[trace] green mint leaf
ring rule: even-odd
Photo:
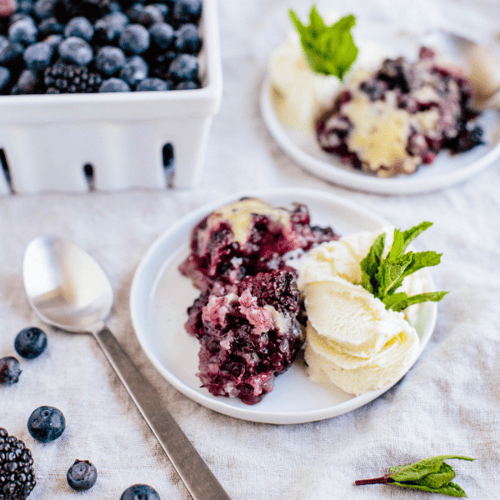
[[[470,457],[454,455],[444,455],[427,458],[409,465],[392,467],[390,470],[391,476],[390,474],[391,479],[399,482],[408,481],[416,481],[431,473],[435,473],[439,471],[441,466],[445,460],[454,459],[473,461],[474,459]]]
[[[471,461],[475,460],[470,457],[454,455],[443,455],[428,458],[412,464],[406,465],[400,465],[391,467],[389,473],[376,478],[368,479],[356,480],[354,484],[357,485],[380,484],[391,485],[457,497],[466,497],[467,495],[461,487],[450,481],[455,478],[455,473],[450,465],[444,463],[444,460],[453,459],[458,459]]]
[[[365,258],[360,261],[362,276],[362,286],[371,293],[376,295],[378,291],[378,283],[375,277],[380,264],[381,258],[385,244],[385,233],[383,233],[377,237]]]
[[[403,250],[404,252],[408,245],[419,235],[434,224],[431,222],[425,221],[420,224],[408,230],[403,232],[403,235],[405,243]]]
[[[300,37],[302,47],[307,61],[313,71],[321,74],[337,76],[341,80],[356,59],[358,51],[350,31],[355,24],[355,17],[351,15],[345,16],[331,26],[326,25],[314,5],[310,10],[309,20],[310,24],[306,26],[302,23],[294,11],[290,10],[289,15]]]
[[[397,481],[388,483],[389,484],[407,488],[429,492],[433,493],[442,494],[455,497],[467,497],[465,492],[458,484],[451,482],[441,487],[437,488],[432,488],[424,485],[416,484],[402,483]]]
[[[393,243],[385,259],[381,257],[384,249],[385,239],[385,234],[379,235],[374,242],[367,255],[360,263],[362,278],[361,285],[386,305],[386,309],[400,311],[411,305],[429,301],[439,301],[449,292],[436,292],[419,294],[409,297],[404,292],[396,293],[406,277],[423,268],[438,265],[442,255],[433,251],[417,252],[406,251],[409,244],[420,234],[431,226],[431,222],[424,221],[420,224],[406,231],[394,230]]]
[[[429,292],[418,294],[408,297],[405,292],[399,292],[401,293],[391,295],[383,300],[384,304],[386,305],[386,309],[389,309],[395,311],[402,311],[408,307],[413,305],[430,301],[437,302],[441,300],[448,292]]]
[[[389,294],[391,290],[394,291],[401,285],[405,275],[405,271],[412,265],[413,258],[413,254],[409,252],[409,253],[398,255],[398,257],[392,257],[391,261],[389,256],[384,260],[382,261],[376,276],[376,278],[379,284],[378,297],[382,300]]]

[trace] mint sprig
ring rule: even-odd
[[[357,57],[358,51],[350,31],[355,24],[355,17],[351,15],[345,16],[331,26],[327,26],[314,5],[310,12],[310,24],[307,26],[302,23],[294,11],[290,9],[289,14],[300,36],[301,44],[307,61],[313,71],[321,74],[337,76],[341,80]]]
[[[457,497],[467,497],[465,491],[458,485],[450,481],[455,478],[455,473],[452,467],[444,462],[445,460],[454,459],[473,461],[473,458],[459,455],[442,455],[428,458],[409,465],[391,467],[388,473],[380,477],[370,479],[356,480],[354,485],[381,484],[393,485],[407,488],[436,493]]]
[[[411,305],[429,301],[438,302],[449,292],[430,292],[409,296],[404,292],[395,293],[406,277],[422,268],[439,264],[442,255],[432,251],[419,252],[415,253],[411,251],[406,252],[407,247],[417,236],[430,227],[433,223],[424,221],[420,224],[406,231],[394,230],[393,244],[386,258],[382,259],[385,243],[385,234],[378,235],[367,255],[360,263],[362,275],[362,286],[385,304],[387,310],[401,311]]]

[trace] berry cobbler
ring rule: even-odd
[[[467,151],[482,143],[482,129],[471,122],[479,115],[472,109],[473,87],[460,68],[448,66],[439,61],[439,55],[433,50],[422,46],[417,62],[411,63],[402,57],[385,60],[377,72],[358,77],[337,99],[333,111],[319,121],[317,128],[317,138],[323,150],[340,156],[343,162],[356,168],[385,177],[414,173],[420,165],[431,164],[441,150],[446,150],[453,154]]]
[[[311,226],[307,206],[296,203],[293,209],[276,208],[258,199],[246,198],[212,212],[195,226],[191,234],[190,254],[179,267],[180,273],[192,279],[193,285],[202,292],[188,310],[188,319],[185,325],[186,331],[200,341],[198,376],[204,386],[214,395],[240,398],[245,404],[256,404],[273,389],[274,377],[289,368],[302,346],[303,342],[300,319],[302,313],[296,270],[287,265],[287,255],[294,251],[305,251],[322,242],[339,239],[332,229]]]

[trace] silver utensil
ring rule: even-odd
[[[452,62],[463,66],[466,76],[470,79],[475,91],[475,106],[481,110],[492,108],[500,108],[500,60],[492,48],[477,43],[465,37],[449,32],[440,30],[431,32],[424,36],[422,41],[424,45],[437,47],[444,57]]]
[[[101,267],[89,254],[72,242],[58,237],[43,235],[32,240],[26,248],[23,265],[23,276],[26,293],[32,308],[44,322],[69,332],[84,332],[93,334],[114,369],[139,409],[195,500],[229,500],[229,497],[166,408],[162,406],[155,390],[138,370],[105,324],[113,304],[113,291],[109,280]]]

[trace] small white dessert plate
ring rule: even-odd
[[[130,301],[132,321],[139,341],[149,359],[166,380],[183,394],[202,405],[223,414],[248,421],[278,424],[294,424],[321,420],[344,414],[362,406],[383,394],[395,384],[391,384],[381,389],[358,396],[313,383],[308,379],[303,361],[296,361],[288,371],[276,377],[274,389],[258,404],[249,406],[236,399],[214,396],[201,386],[197,375],[199,342],[186,332],[183,325],[187,319],[187,309],[199,294],[188,279],[179,273],[177,267],[188,254],[191,231],[195,224],[214,209],[239,199],[241,195],[220,200],[190,213],[160,236],[143,257],[136,271],[132,284]],[[389,223],[382,218],[363,208],[341,198],[318,191],[298,189],[282,189],[278,190],[244,193],[245,196],[256,196],[276,206],[289,206],[293,202],[305,203],[309,208],[313,225],[331,226],[338,234],[345,235],[364,230],[375,230]],[[425,303],[420,306],[415,326],[421,341],[420,356],[431,336],[436,322],[437,303]],[[434,290],[432,279],[428,273],[428,290]]]
[[[418,194],[442,189],[462,182],[476,175],[494,162],[500,155],[500,114],[496,111],[490,110],[482,113],[477,122],[484,130],[483,139],[485,144],[458,155],[451,155],[442,151],[431,165],[420,167],[413,175],[388,178],[380,178],[373,174],[355,169],[345,164],[337,157],[322,150],[314,135],[284,127],[275,112],[272,89],[268,78],[266,77],[261,88],[260,101],[261,112],[265,123],[271,135],[287,155],[309,172],[323,179],[341,186],[372,193],[393,195]]]

